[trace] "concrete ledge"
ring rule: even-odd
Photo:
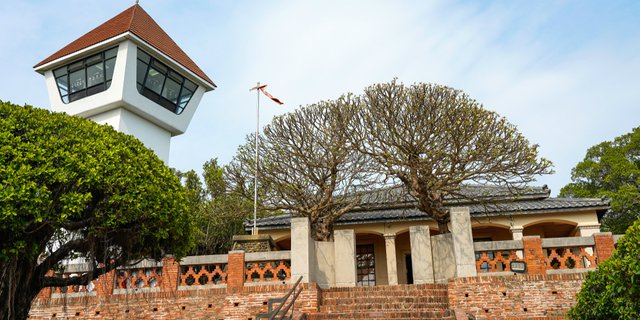
[[[139,288],[119,289],[113,289],[113,294],[129,294],[144,293],[159,292],[162,290],[161,289],[158,285],[157,287],[149,288]]]
[[[227,284],[206,284],[208,285],[203,285],[183,286],[178,286],[177,291],[182,291],[203,290],[221,288],[226,288]]]
[[[555,238],[545,238],[541,239],[543,248],[554,247],[581,246],[591,246],[595,245],[595,241],[594,241],[593,237],[589,236],[590,237],[577,237]]]
[[[94,291],[90,292],[82,292],[62,293],[53,293],[51,294],[51,298],[59,298],[63,299],[73,297],[92,297],[97,296],[97,293]]]
[[[504,271],[500,272],[478,272],[478,277],[485,277],[505,276],[509,276],[520,275],[522,274],[510,271]]]
[[[508,250],[519,250],[524,249],[522,240],[506,240],[504,241],[498,241],[478,242],[474,242],[474,251],[485,251]]]
[[[65,265],[64,268],[64,273],[82,273],[93,270],[93,266],[89,263],[79,263],[77,264],[73,264]]]
[[[285,285],[290,284],[292,283],[290,279],[287,279],[283,281],[279,280],[272,281],[256,282],[245,282],[244,285],[245,287],[258,286],[277,285]]]
[[[145,259],[141,261],[140,262],[133,265],[126,266],[122,266],[117,268],[119,270],[126,269],[147,268],[161,267],[163,266],[163,262],[162,261],[158,261],[151,259]]]
[[[224,254],[219,255],[211,255],[193,256],[189,256],[182,258],[179,263],[181,265],[192,265],[207,264],[211,264],[228,263],[228,255]]]
[[[625,235],[623,234],[616,234],[618,235],[613,235],[614,241],[614,243],[616,243]]]
[[[278,260],[291,260],[291,251],[270,251],[268,252],[253,252],[245,254],[245,262],[265,261]]]
[[[580,268],[576,269],[558,269],[546,270],[547,275],[558,274],[570,274],[581,273],[585,273],[596,270],[598,268]]]

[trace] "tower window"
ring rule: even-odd
[[[198,86],[143,51],[138,48],[137,71],[137,87],[139,92],[144,96],[157,103],[168,110],[177,114],[181,114],[190,100]]]
[[[54,75],[61,98],[65,104],[107,90],[111,85],[117,52],[117,46],[89,57],[72,63],[58,69],[54,70]]]

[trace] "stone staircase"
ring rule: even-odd
[[[308,320],[334,319],[455,319],[454,313],[449,308],[446,284],[423,284],[419,285],[402,285],[367,287],[333,288],[322,290],[322,295],[319,312],[307,315]]]

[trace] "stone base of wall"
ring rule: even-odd
[[[64,319],[68,318],[87,319],[242,319],[246,320],[255,318],[258,313],[266,313],[268,300],[274,298],[281,298],[293,285],[262,285],[246,287],[229,293],[225,288],[194,290],[182,290],[174,291],[120,294],[98,297],[94,296],[40,299],[35,300],[28,319]],[[316,284],[301,284],[304,289],[296,301],[295,310],[309,313],[318,311],[319,290]]]
[[[586,274],[582,273],[572,274],[534,275],[492,276],[450,279],[448,283],[448,295],[450,308],[454,310],[459,319],[564,319],[566,313],[576,302],[576,295],[580,290]]]

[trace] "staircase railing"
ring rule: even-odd
[[[268,304],[268,312],[259,314],[256,316],[256,320],[264,319],[273,320],[290,320],[293,318],[294,310],[294,305],[297,298],[303,289],[301,285],[299,289],[297,285],[301,282],[302,278],[300,276],[293,286],[283,297],[279,298],[275,298],[269,299]],[[287,316],[288,311],[291,310],[291,315]],[[273,308],[274,304],[278,304],[276,308]]]

